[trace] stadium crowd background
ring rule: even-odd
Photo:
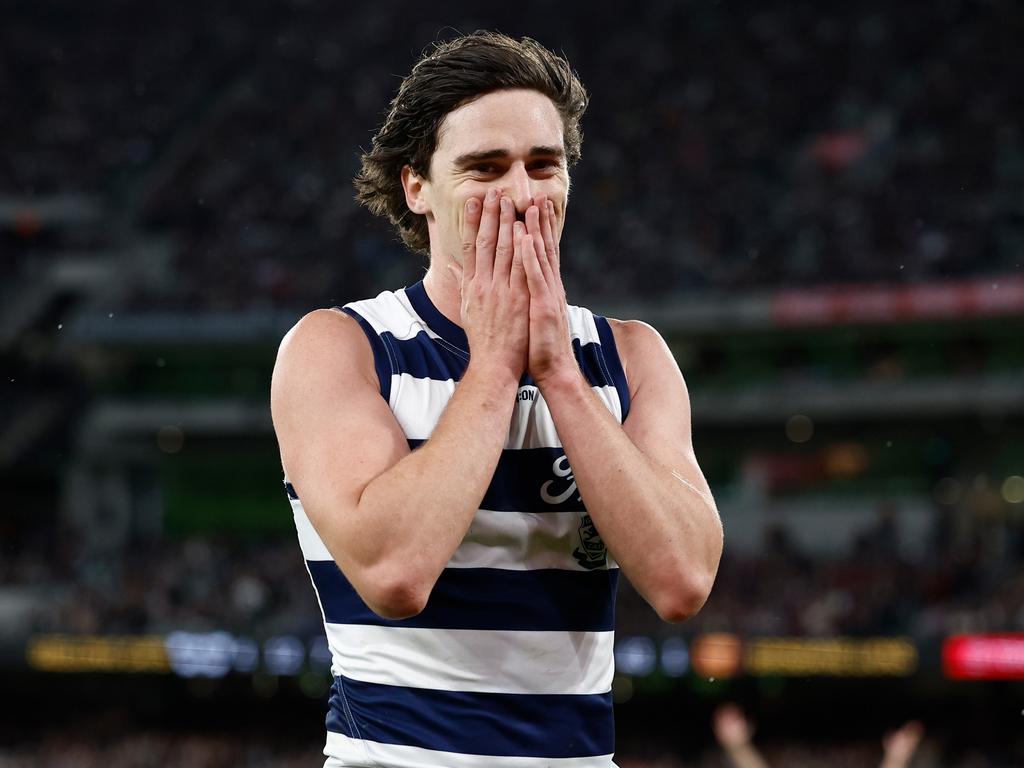
[[[136,695],[165,704],[134,714],[131,693],[106,677],[24,670],[24,639],[44,635],[123,636],[216,632],[258,638],[316,636],[321,618],[292,531],[265,411],[269,371],[279,335],[303,313],[418,280],[424,264],[354,203],[350,179],[399,79],[419,50],[439,36],[484,27],[533,36],[567,54],[592,93],[581,163],[575,171],[563,266],[570,300],[609,314],[637,306],[658,313],[694,396],[696,447],[721,504],[728,542],[715,590],[703,612],[683,626],[663,625],[626,583],[619,596],[619,637],[665,640],[726,632],[740,638],[904,637],[925,648],[962,633],[1024,632],[1024,472],[1019,389],[1024,363],[1020,304],[995,317],[781,328],[767,315],[715,325],[768,296],[939,285],[1016,285],[1024,274],[1024,103],[1016,93],[1024,71],[1024,10],[1010,0],[851,4],[840,10],[809,3],[636,2],[627,17],[617,4],[528,4],[450,14],[411,4],[147,4],[45,0],[10,11],[0,27],[0,137],[0,361],[0,473],[8,496],[0,525],[0,677],[10,694],[0,709],[0,766],[312,766],[319,753],[321,689],[255,682],[247,693],[153,683]],[[1003,725],[1020,701],[1019,682],[959,695],[929,680],[891,689],[819,681],[811,694],[774,693],[747,678],[660,689],[619,681],[621,768],[726,765],[708,726],[715,703],[737,697],[762,714],[768,761],[778,766],[878,764],[881,732],[923,712],[928,736],[915,764],[969,767],[1020,765],[1024,743]],[[198,723],[179,711],[212,697],[228,709],[288,720],[279,732],[214,717]],[[809,420],[801,396],[881,391],[863,410]],[[45,688],[70,687],[95,705],[87,717],[72,697],[60,718],[46,715]],[[894,415],[889,392],[925,401],[944,386],[954,393],[936,408]],[[772,391],[783,383],[781,417],[742,410],[748,394]],[[798,722],[814,696],[831,699],[838,725]],[[667,729],[652,726],[648,708],[668,709],[674,717]],[[900,692],[873,717],[869,708],[894,690]]]

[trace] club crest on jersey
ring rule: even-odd
[[[590,516],[586,514],[582,517],[579,529],[579,534],[581,545],[573,552],[573,556],[582,567],[591,570],[603,567],[606,563],[607,549]]]

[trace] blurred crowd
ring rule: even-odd
[[[889,507],[850,540],[847,551],[832,555],[803,551],[786,527],[771,525],[765,529],[761,545],[749,552],[726,550],[712,595],[700,613],[683,626],[687,633],[728,631],[745,636],[797,636],[814,637],[907,635],[924,640],[962,632],[1024,631],[1024,522],[1007,514],[1008,505],[981,508],[976,498],[964,512],[936,507],[937,523],[926,546],[910,559],[902,548],[899,511]],[[259,637],[287,633],[310,637],[322,633],[320,612],[296,541],[288,534],[252,539],[214,535],[155,538],[99,555],[84,548],[81,537],[51,531],[10,538],[14,545],[0,563],[0,588],[21,586],[37,595],[27,630],[82,633],[168,633],[178,629],[199,632],[221,630]],[[663,622],[624,579],[616,608],[619,633],[664,636],[679,630]],[[44,561],[36,553],[46,550],[52,555]]]
[[[830,5],[773,3],[753,6],[647,0],[631,5],[628,19],[617,5],[569,4],[553,15],[540,3],[452,16],[421,4],[326,4],[303,0],[242,10],[192,1],[165,7],[117,2],[86,6],[51,0],[22,7],[0,27],[0,89],[6,105],[0,127],[10,151],[0,156],[0,197],[39,199],[62,192],[99,196],[109,225],[170,236],[175,244],[177,282],[136,296],[137,304],[199,308],[304,307],[347,301],[416,280],[422,258],[405,253],[394,235],[354,205],[350,180],[399,80],[421,48],[438,37],[483,26],[536,37],[567,54],[592,93],[581,165],[575,171],[564,263],[570,298],[660,297],[687,291],[866,281],[898,282],[1019,270],[1024,241],[1024,103],[1016,95],[1024,21],[1014,1]]]
[[[726,548],[711,597],[699,614],[685,623],[688,632],[731,632],[746,637],[769,636],[827,637],[908,635],[920,640],[932,640],[956,633],[1024,632],[1024,520],[1016,519],[1009,506],[995,503],[990,507],[973,506],[965,509],[935,508],[937,522],[924,549],[910,558],[902,547],[899,513],[885,504],[879,517],[852,538],[846,551],[829,556],[804,551],[786,527],[769,524],[756,551],[736,553]],[[661,624],[632,589],[621,590],[617,608],[619,630],[664,635],[671,628]]]
[[[926,738],[921,722],[911,721],[871,741],[857,740],[824,744],[779,740],[760,746],[754,744],[755,725],[735,704],[720,704],[710,723],[717,744],[686,760],[669,747],[620,748],[615,755],[618,768],[794,768],[909,768],[1008,768],[1016,764],[1006,752],[988,749],[953,750],[939,740]],[[209,733],[140,729],[116,735],[100,735],[74,727],[51,731],[14,749],[0,746],[0,768],[220,768],[227,765],[243,768],[294,768],[317,765],[322,761],[318,744],[301,745],[293,739],[284,739],[263,733]],[[705,726],[693,722],[686,729],[697,731]]]
[[[320,764],[322,759],[316,746],[281,745],[280,741],[257,735],[246,737],[235,734],[178,733],[155,731],[142,731],[104,738],[76,729],[52,731],[38,740],[25,743],[11,749],[0,748],[0,768],[222,768],[227,765],[242,768],[306,768]]]
[[[51,548],[52,557],[45,561],[38,557],[38,549],[16,549],[0,565],[0,587],[21,584],[35,591],[46,585],[48,599],[38,601],[30,629],[81,634],[164,634],[179,630],[202,632],[221,630],[266,636],[282,632],[310,635],[322,632],[322,619],[296,542],[283,537],[271,540],[243,541],[198,535],[182,539],[168,538],[136,543],[122,551],[98,558],[87,554],[69,537],[62,546]]]

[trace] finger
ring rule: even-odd
[[[540,235],[541,231],[540,224],[540,208],[537,204],[533,203],[527,209],[524,216],[527,232],[532,235]]]
[[[513,226],[515,218],[514,208],[511,198],[502,195],[500,203],[499,226],[494,261],[494,279],[508,283],[510,279],[509,275],[513,256]]]
[[[554,287],[553,276],[553,271],[549,261],[541,230],[540,215],[540,205],[531,205],[527,210],[525,218],[529,237],[533,240],[534,251],[546,284]]]
[[[538,213],[538,217],[536,230],[532,233],[535,240],[535,247],[546,280],[550,286],[554,286],[553,278],[557,270],[551,245],[551,241],[548,233],[549,201],[545,196],[538,196],[535,201]]]
[[[528,287],[531,297],[540,298],[546,295],[547,287],[534,245],[534,238],[528,232],[522,236],[520,245]]]
[[[471,197],[465,201],[462,229],[462,241],[461,246],[463,266],[466,278],[471,279],[475,273],[476,255],[476,239],[479,227],[482,207],[479,199]]]
[[[560,270],[560,257],[558,240],[555,235],[555,220],[554,205],[552,201],[546,199],[544,209],[546,214],[542,219],[542,231],[545,243],[545,248],[549,256],[552,266],[556,272]]]
[[[494,256],[499,224],[499,193],[497,188],[490,188],[487,193],[483,206],[479,231],[476,238],[476,275],[481,279],[489,281],[492,276]]]
[[[517,287],[528,288],[527,283],[522,251],[522,242],[525,231],[524,225],[520,221],[515,221],[513,225],[513,253],[510,270],[510,284],[513,288]]]

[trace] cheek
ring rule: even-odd
[[[567,181],[561,178],[557,178],[551,180],[544,190],[545,194],[554,202],[559,216],[563,214],[568,203],[569,195],[569,187]]]
[[[451,198],[451,214],[449,218],[454,229],[455,236],[460,238],[465,218],[465,205],[470,198],[476,197],[482,204],[488,189],[486,185],[481,186],[471,182],[460,186]]]

